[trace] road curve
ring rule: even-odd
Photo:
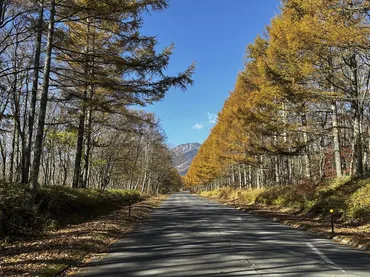
[[[364,252],[354,250],[348,247],[334,243],[330,240],[315,238],[304,232],[262,218],[185,193],[178,193],[173,195],[151,214],[150,218],[135,231],[112,246],[111,251],[101,259],[95,260],[87,264],[77,276],[103,277],[108,276],[142,277],[147,276],[180,277],[193,276],[306,276],[370,276],[370,255]]]

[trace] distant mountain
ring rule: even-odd
[[[201,145],[202,144],[196,143],[188,143],[186,144],[182,144],[172,149],[171,150],[171,151],[173,155],[173,159],[172,160],[174,165],[177,169],[178,170],[180,175],[184,176],[187,172],[193,159],[197,153]]]

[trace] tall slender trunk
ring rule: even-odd
[[[11,89],[12,94],[13,106],[12,104],[13,112],[13,124],[14,124],[13,128],[12,147],[11,154],[10,163],[9,182],[12,183],[14,180],[15,165],[14,167],[15,161],[16,151],[16,147],[18,136],[20,120],[19,111],[19,94],[17,93],[18,87],[17,88],[18,82],[18,72],[17,74],[18,66],[17,58],[19,44],[18,35],[16,35],[15,40],[15,44],[13,56],[13,65],[12,63],[13,70],[13,74],[14,78],[12,86],[12,91]]]
[[[291,165],[291,161],[289,156],[287,156],[284,160],[284,164],[285,168],[284,171],[286,173],[285,176],[285,184],[287,185],[291,183],[292,176]],[[287,110],[286,103],[282,103],[282,118],[284,126],[283,135],[282,133],[283,139],[283,143],[286,144],[288,143],[288,138],[285,126],[287,123],[287,113],[286,108]]]
[[[50,15],[48,33],[44,71],[42,91],[40,103],[40,110],[37,130],[35,144],[35,151],[34,158],[32,166],[31,177],[30,189],[31,191],[35,190],[37,186],[40,164],[42,152],[43,138],[45,122],[46,113],[48,97],[49,84],[50,80],[49,75],[50,77],[51,58],[53,46],[54,27],[55,7],[55,0],[51,0],[50,5]]]
[[[89,108],[87,114],[87,122],[86,139],[86,143],[84,161],[84,170],[83,187],[85,188],[89,186],[89,167],[90,163],[91,143],[91,138],[92,118],[92,112],[91,108]]]
[[[24,168],[26,167],[27,146],[26,124],[27,120],[27,111],[29,94],[28,85],[27,86],[25,100],[23,115],[23,119],[22,130],[20,133],[21,137],[21,152],[22,150],[21,159],[21,166],[20,170],[21,178],[21,183],[27,183],[23,181]]]
[[[292,184],[293,180],[293,175],[292,164],[293,162],[291,157],[289,156],[287,156],[286,159],[287,179],[286,177],[287,183],[287,185]]]
[[[244,163],[243,168],[244,185],[246,188],[247,185],[247,177],[246,170],[246,166]]]
[[[234,168],[233,164],[231,165],[230,166],[231,170],[231,174],[232,184],[234,187],[235,183],[235,179]]]
[[[359,98],[360,94],[359,95],[358,72],[358,67],[356,57],[356,53],[353,53],[350,59],[350,65],[353,75],[353,82],[352,80],[354,91],[353,95],[354,99],[351,104],[351,109],[352,107],[354,117],[353,132],[353,160],[352,175],[356,177],[363,177],[364,173],[363,166],[363,151],[361,126],[362,124],[362,110]]]
[[[304,174],[305,178],[308,180],[311,178],[310,165],[309,149],[308,138],[308,131],[307,120],[306,115],[303,115],[301,119],[302,119],[303,131],[303,141],[305,145],[303,156],[303,160]]]
[[[143,182],[141,189],[141,193],[143,194],[144,193],[146,184],[144,183]]]
[[[148,191],[149,193],[149,190],[152,185],[152,170],[151,172],[150,170],[147,184]]]
[[[90,180],[89,176],[90,176],[89,172],[90,166],[91,144],[92,126],[92,109],[93,108],[89,107],[87,113],[87,121],[86,140],[86,144],[84,162],[84,176],[83,187],[88,187]],[[95,54],[95,27],[91,32],[91,23],[89,18],[87,18],[87,52],[89,55],[90,49],[90,43],[91,45],[91,53]],[[90,57],[87,62],[87,66],[86,70],[88,75],[91,74],[91,78],[95,79],[94,68],[94,56],[93,54],[90,61]],[[89,96],[89,100],[92,101],[94,93],[94,84],[89,85],[90,91]],[[91,44],[90,41],[90,32],[91,34]]]
[[[260,164],[258,168],[256,171],[256,188],[259,189],[260,189],[261,184],[260,181],[260,173],[261,175]]]
[[[74,174],[72,187],[76,188],[80,187],[81,181],[81,164],[83,148],[83,142],[84,134],[85,122],[86,108],[83,107],[82,110],[79,120],[78,134],[76,152],[74,168]]]
[[[16,143],[17,130],[16,123],[14,123],[13,130],[12,143],[10,159],[10,163],[9,178],[9,182],[12,183],[14,179],[14,162]]]
[[[337,104],[336,100],[331,102],[332,120],[332,129],[333,143],[334,157],[334,161],[336,173],[336,177],[341,177],[343,172],[342,171],[341,150],[340,141],[340,137],[338,125],[338,111]],[[333,75],[334,77],[333,69],[334,71],[334,65],[332,56],[331,57],[330,55],[328,59],[329,67],[331,71],[328,77],[329,79],[330,87],[330,91],[334,93],[334,80]]]
[[[333,128],[332,132],[333,138],[334,158],[336,173],[337,178],[342,176],[342,165],[341,161],[340,144],[339,135],[338,122],[337,109],[337,105],[335,101],[333,101],[331,105],[332,115],[332,128]]]
[[[320,155],[318,156],[320,157],[319,164],[319,174],[320,178],[318,178],[322,181],[324,179],[325,175],[325,142],[325,138],[323,137],[321,137],[319,147],[319,151]]]
[[[280,183],[279,167],[279,158],[277,155],[274,160],[275,166],[274,170],[275,178],[275,182],[278,186]]]
[[[74,171],[73,186],[74,188],[81,187],[85,187],[83,177],[81,171],[81,164],[83,149],[83,141],[85,133],[85,122],[87,111],[86,105],[88,94],[89,85],[88,83],[88,79],[90,71],[89,61],[90,49],[90,22],[88,17],[87,20],[87,30],[85,52],[85,56],[84,75],[85,81],[84,79],[85,84],[83,97],[82,102],[82,111],[79,120],[79,124],[77,144]],[[88,165],[85,165],[86,170],[88,174]],[[89,159],[85,155],[85,159]]]
[[[2,142],[0,140],[0,150],[2,161],[2,179],[5,183],[6,177],[6,157],[7,157],[6,153],[5,148]]]
[[[14,181],[17,183],[19,183],[20,179],[20,147],[20,134],[18,130],[16,138],[16,145],[15,143],[16,148],[16,152],[15,161],[16,161],[15,166],[15,176]]]
[[[40,5],[39,16],[37,26],[37,31],[36,42],[34,63],[33,80],[31,94],[30,111],[28,121],[28,140],[27,145],[25,149],[25,153],[24,164],[22,168],[22,177],[21,182],[24,184],[28,183],[29,172],[30,168],[31,160],[31,154],[33,131],[36,105],[37,97],[38,85],[39,75],[40,61],[42,41],[43,23],[44,4],[44,0],[42,0]]]
[[[241,191],[242,187],[242,179],[241,170],[241,166],[239,163],[238,167],[238,171],[239,183],[239,188]]]
[[[362,145],[361,124],[361,116],[359,113],[358,108],[355,108],[354,118],[353,131],[354,140],[353,141],[353,160],[352,175],[356,177],[361,177],[364,175],[362,149],[363,149]],[[357,102],[353,106],[357,107]]]

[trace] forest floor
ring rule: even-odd
[[[73,271],[75,267],[84,262],[103,254],[108,250],[110,245],[132,230],[136,225],[144,220],[148,214],[162,202],[167,197],[163,196],[155,196],[134,204],[131,211],[131,216],[129,217],[127,207],[121,209],[80,224],[70,225],[57,230],[50,231],[41,236],[25,238],[16,238],[0,241],[0,276],[65,276],[69,272]]]
[[[340,243],[345,244],[358,249],[370,251],[370,224],[362,224],[358,222],[339,222],[335,221],[334,226],[334,234],[332,234],[331,223],[331,216],[317,216],[306,213],[290,208],[285,208],[273,205],[257,204],[249,204],[241,203],[236,199],[224,199],[213,197],[206,197],[220,203],[231,206],[240,210],[263,217],[272,219],[274,221],[282,223],[308,232],[316,236],[326,238],[330,238]]]

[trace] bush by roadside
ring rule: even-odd
[[[225,187],[223,188],[222,188],[210,191],[202,191],[200,194],[205,197],[216,198],[227,200],[236,200],[241,201],[244,203],[254,203],[258,195],[262,193],[265,190],[257,190],[259,189],[251,190],[242,190],[242,191],[229,187]]]
[[[288,225],[305,230],[323,237],[330,238],[344,244],[363,250],[370,250],[370,179],[363,179],[351,180],[347,178],[343,178],[320,184],[311,184],[291,186],[275,187],[268,188],[263,191],[256,194],[254,190],[246,191],[242,191],[240,195],[247,195],[250,197],[247,202],[241,198],[237,198],[238,190],[229,188],[224,188],[214,191],[202,192],[201,195],[205,197],[212,198],[218,201],[257,215],[269,218],[275,221],[281,222]],[[335,233],[332,235],[330,209],[334,209],[334,217]],[[256,195],[252,202],[250,199]]]
[[[238,202],[246,204],[262,204],[282,207],[291,209],[292,211],[315,216],[328,216],[330,209],[334,209],[337,220],[345,221],[349,222],[354,221],[361,223],[370,223],[370,179],[362,179],[352,180],[348,178],[340,178],[325,183],[317,184],[308,182],[303,184],[288,186],[275,186],[262,190],[240,190],[228,187],[210,191],[201,192],[202,196],[227,200],[238,200]]]
[[[140,195],[138,192],[122,190],[75,189],[57,186],[41,188],[37,190],[34,194],[30,193],[24,185],[0,185],[0,237],[36,234],[42,233],[46,228],[53,228],[85,221],[110,211],[112,211],[130,203],[134,203],[140,200]]]
[[[6,240],[0,241],[0,255],[1,259],[0,268],[0,276],[69,276],[68,272],[71,270],[77,270],[85,261],[102,256],[106,253],[112,243],[123,237],[126,233],[132,231],[134,227],[145,219],[147,215],[165,199],[165,196],[158,196],[154,197],[148,197],[144,200],[134,204],[132,207],[131,216],[129,216],[128,207],[123,207],[114,211],[107,213],[82,223],[68,225],[57,229],[49,230],[40,236],[34,236],[30,238],[20,237],[16,240]]]

